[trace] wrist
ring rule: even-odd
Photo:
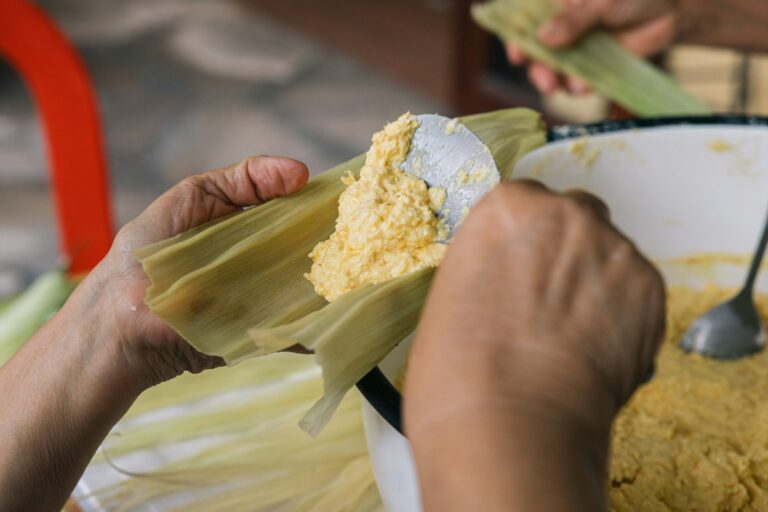
[[[499,510],[551,510],[594,511],[605,509],[604,486],[606,475],[609,431],[598,432],[583,428],[581,422],[576,422],[534,399],[529,404],[520,398],[513,400],[494,400],[487,393],[477,400],[473,407],[464,407],[428,424],[410,420],[427,412],[419,411],[417,415],[406,413],[408,434],[419,471],[425,510],[497,510],[483,507],[472,497],[483,496],[487,503],[499,505]]]
[[[104,395],[105,401],[111,401],[119,395],[123,402],[131,403],[143,391],[152,385],[150,377],[139,357],[134,354],[126,337],[125,329],[121,327],[110,299],[113,285],[110,278],[97,267],[80,284],[62,309],[51,321],[48,327],[52,336],[61,337],[61,346],[70,348],[64,356],[74,365],[81,365],[80,380],[84,386],[95,385]]]
[[[82,282],[61,310],[35,334],[0,371],[0,387],[3,391],[3,398],[0,402],[0,415],[4,418],[0,425],[0,501],[13,509],[32,508],[59,509],[102,440],[143,390],[142,382],[127,363],[103,299],[104,285],[95,273]],[[40,495],[41,485],[47,490]]]
[[[544,342],[523,342],[494,346],[478,343],[468,351],[465,344],[455,345],[443,338],[436,346],[428,347],[430,340],[423,340],[414,347],[409,363],[409,371],[406,383],[406,407],[411,406],[418,411],[408,423],[410,428],[429,429],[434,424],[467,414],[505,414],[526,419],[529,423],[558,424],[582,433],[584,437],[601,442],[608,438],[611,426],[621,402],[614,390],[617,386],[586,358],[554,350]],[[448,399],[435,402],[433,396],[442,396]]]

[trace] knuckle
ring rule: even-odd
[[[503,183],[490,191],[487,195],[478,205],[476,209],[479,216],[493,217],[502,215],[508,212],[515,201],[516,190],[508,183]]]
[[[597,236],[606,230],[606,226],[601,223],[593,208],[577,198],[565,196],[558,199],[558,206],[559,216],[563,222],[576,231],[589,236]]]
[[[562,210],[563,214],[570,218],[587,221],[591,216],[591,210],[588,205],[586,205],[584,201],[577,197],[573,196],[563,196],[560,200],[560,207]]]
[[[534,192],[532,191],[542,192],[547,190],[546,186],[540,182],[530,178],[523,178],[519,179],[505,183],[510,190],[523,191]]]
[[[521,217],[532,214],[537,215],[550,205],[547,196],[549,195],[544,186],[537,182],[530,180],[521,180],[513,182],[505,182],[496,187],[489,193],[485,202],[488,207],[489,214],[503,218],[507,216]]]
[[[591,220],[598,220],[605,221],[608,216],[608,208],[602,200],[589,193],[581,191],[573,191],[565,196],[573,210],[574,215],[578,215]]]
[[[617,258],[626,260],[632,267],[632,274],[644,287],[649,293],[659,297],[665,297],[665,287],[664,278],[656,266],[651,263],[637,248],[634,243],[629,240],[623,239],[617,249]]]
[[[591,193],[581,189],[573,189],[566,192],[564,195],[574,200],[583,206],[592,213],[604,218],[609,216],[609,208],[603,200]]]
[[[199,174],[194,174],[187,177],[182,180],[178,185],[182,187],[195,188],[199,188],[203,187],[205,179],[205,175],[198,173]]]
[[[640,275],[644,275],[646,271],[647,262],[643,256],[638,252],[635,246],[631,241],[619,236],[614,246],[612,257],[621,264],[633,269],[633,271],[639,271]]]
[[[510,201],[514,199],[518,189],[518,185],[510,182],[502,182],[491,190],[483,201],[492,204],[509,204]]]

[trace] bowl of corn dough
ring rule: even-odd
[[[768,119],[719,117],[713,118],[649,120],[562,127],[550,131],[548,144],[524,157],[517,165],[512,178],[534,178],[555,190],[584,189],[601,197],[610,207],[613,221],[659,266],[668,286],[668,332],[657,358],[655,377],[640,388],[616,418],[612,434],[610,463],[606,485],[611,511],[768,511],[768,351],[738,361],[720,362],[682,352],[677,345],[684,331],[695,318],[731,295],[741,285],[768,208]],[[386,507],[394,512],[420,511],[417,480],[407,441],[367,403],[365,413],[367,440],[377,481]],[[408,351],[407,341],[394,350],[380,366],[392,382],[402,378]],[[757,305],[768,322],[768,272],[762,272],[757,281]]]

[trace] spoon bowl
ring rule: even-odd
[[[686,351],[699,353],[712,358],[726,360],[739,358],[759,352],[765,346],[766,338],[765,326],[758,314],[750,295],[739,294],[732,299],[715,307],[694,321],[681,340],[681,347]]]
[[[766,340],[765,326],[758,312],[753,299],[753,291],[756,278],[762,262],[768,240],[768,218],[766,218],[759,243],[754,256],[743,288],[734,298],[715,307],[694,321],[683,336],[680,345],[686,351],[699,353],[708,357],[724,360],[741,358],[759,352],[765,346]]]

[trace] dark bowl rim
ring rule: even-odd
[[[564,125],[556,126],[548,130],[547,137],[548,142],[553,142],[592,135],[632,130],[670,126],[768,126],[768,117],[734,114],[719,114],[703,116],[675,116],[607,121],[585,124]]]
[[[733,114],[720,114],[703,116],[677,116],[609,121],[578,125],[562,125],[548,129],[547,142],[554,142],[591,135],[668,126],[768,126],[768,117]],[[402,395],[377,366],[376,366],[357,383],[358,389],[366,400],[394,429],[403,434],[401,409],[402,405]]]

